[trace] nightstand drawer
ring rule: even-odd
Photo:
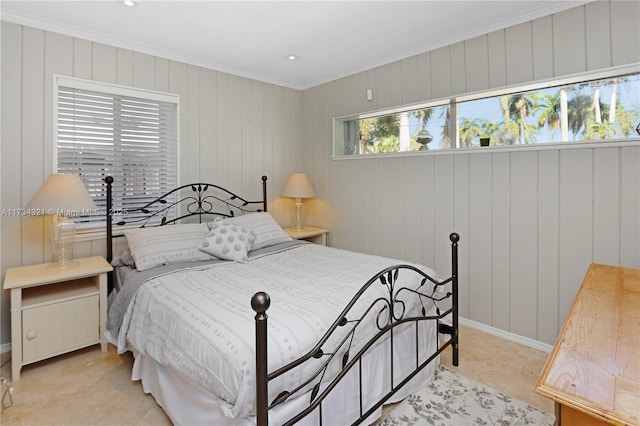
[[[36,307],[23,309],[22,318],[23,365],[100,342],[99,293],[60,302],[47,304],[41,304]]]

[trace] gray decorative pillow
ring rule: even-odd
[[[212,256],[199,250],[199,246],[209,231],[207,224],[178,224],[158,227],[129,229],[124,232],[132,256],[138,271],[143,271],[158,266],[188,261],[211,260]]]
[[[255,250],[269,246],[278,243],[290,241],[293,239],[284,232],[284,231],[271,215],[269,212],[259,212],[235,217],[223,220],[229,223],[246,227],[255,233],[255,240],[249,250]],[[209,227],[218,222],[216,221],[208,223]]]
[[[202,251],[224,260],[231,260],[245,264],[248,260],[248,253],[254,241],[255,236],[251,230],[244,226],[232,224],[225,220],[210,223],[211,230],[199,248]]]

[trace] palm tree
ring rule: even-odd
[[[458,135],[460,143],[460,147],[467,147],[471,146],[471,143],[485,133],[483,128],[479,120],[475,119],[466,118],[462,118],[459,125],[459,133]]]
[[[577,95],[568,101],[568,125],[573,135],[573,139],[575,140],[577,135],[584,127],[585,131],[594,119],[591,117],[592,105],[592,99],[587,95]]]
[[[560,128],[562,111],[561,108],[561,97],[560,90],[554,94],[545,93],[541,93],[539,97],[538,102],[535,106],[533,113],[541,112],[538,118],[538,127],[547,126],[551,132],[552,138],[553,139],[556,131]]]

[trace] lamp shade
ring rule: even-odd
[[[299,198],[313,198],[315,195],[314,190],[307,176],[303,173],[294,173],[289,179],[282,193],[282,197]]]
[[[67,216],[71,213],[77,212],[83,214],[89,214],[89,210],[96,210],[97,206],[91,198],[86,188],[78,175],[70,174],[51,174],[43,184],[27,205],[26,209],[31,210],[36,214],[42,215],[46,214]]]

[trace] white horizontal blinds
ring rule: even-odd
[[[59,83],[71,83],[57,86],[57,115],[56,119],[57,163],[58,173],[78,173],[102,213],[97,216],[86,216],[74,219],[78,223],[84,223],[89,227],[103,221],[106,204],[106,187],[103,180],[108,175],[114,177],[113,194],[113,209],[125,212],[142,206],[177,186],[178,166],[178,107],[177,96],[169,95],[167,100],[153,92],[151,97],[143,90],[137,97],[134,89],[107,85],[100,87],[100,83],[78,80],[78,84],[73,84],[75,79],[60,79]],[[124,220],[130,221],[136,217],[130,212]],[[94,91],[92,85],[98,86]]]

